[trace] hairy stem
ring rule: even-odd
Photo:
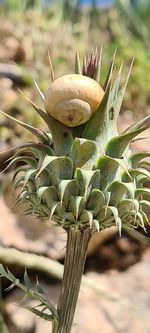
[[[86,258],[87,248],[91,234],[90,229],[86,229],[81,231],[74,228],[69,228],[68,232],[67,243],[66,255],[65,259],[64,272],[62,283],[60,296],[58,304],[58,310],[59,322],[58,333],[70,333],[73,321],[75,311],[81,283],[82,276]]]

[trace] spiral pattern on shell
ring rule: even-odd
[[[104,92],[100,85],[94,80],[86,76],[81,75],[77,74],[69,74],[59,78],[52,82],[45,94],[45,108],[48,114],[52,115],[51,116],[67,126],[72,127],[77,126],[86,122],[90,119],[91,115],[96,111],[102,99]]]

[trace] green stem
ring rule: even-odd
[[[64,269],[64,273],[62,283],[60,296],[58,304],[58,315],[59,319],[58,332],[56,333],[70,333],[73,321],[75,311],[79,293],[81,281],[85,263],[88,244],[91,236],[91,232],[90,229],[80,230],[73,228],[69,228],[68,231],[67,244],[65,262]]]

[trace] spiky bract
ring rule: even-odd
[[[7,115],[10,118],[19,123],[34,134],[38,140],[38,144],[33,142],[16,147],[16,152],[7,167],[15,167],[16,170],[13,178],[13,190],[20,189],[20,192],[16,204],[21,202],[25,203],[26,207],[25,213],[46,220],[52,220],[66,229],[71,225],[81,229],[88,227],[98,231],[116,224],[121,232],[121,227],[135,227],[140,224],[144,229],[148,221],[148,217],[144,211],[144,206],[150,206],[150,189],[142,187],[145,182],[150,180],[150,173],[146,170],[145,165],[142,161],[145,158],[150,156],[149,152],[130,155],[129,145],[135,137],[150,126],[150,116],[147,117],[129,128],[119,136],[117,129],[117,120],[129,77],[131,68],[124,86],[120,86],[121,71],[121,67],[117,76],[113,83],[111,79],[113,71],[114,58],[109,70],[108,76],[104,85],[105,91],[104,97],[97,110],[87,123],[73,128],[67,127],[53,118],[31,102],[34,108],[46,123],[50,131],[50,134],[42,131],[17,120]],[[96,79],[100,68],[99,63],[92,54],[91,58],[92,64],[84,64],[84,74],[88,75]],[[80,68],[79,57],[77,53],[75,68],[76,73],[80,73]]]

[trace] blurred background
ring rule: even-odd
[[[133,57],[134,64],[119,119],[118,127],[120,132],[137,120],[149,114],[150,110],[150,4],[149,0],[53,0],[0,0],[0,109],[19,119],[44,129],[44,125],[18,90],[19,88],[37,104],[41,105],[37,92],[33,83],[33,78],[36,79],[42,91],[46,90],[51,81],[47,50],[50,50],[56,77],[73,72],[76,43],[79,47],[81,59],[87,51],[103,46],[101,85],[104,81],[115,49],[117,48],[116,63],[116,69],[120,66],[123,60],[123,72],[125,77]],[[110,296],[114,291],[126,302],[110,301],[106,295],[102,296],[92,288],[82,287],[75,320],[76,324],[72,332],[99,333],[102,329],[103,333],[124,333],[137,332],[150,333],[150,327],[148,310],[150,303],[150,285],[148,272],[150,268],[149,227],[147,225],[147,234],[142,230],[138,230],[134,233],[123,233],[121,239],[113,228],[107,234],[98,235],[92,239],[89,249],[85,272],[97,286],[106,289]],[[60,263],[64,262],[66,234],[62,230],[42,224],[30,217],[20,217],[21,211],[11,210],[15,199],[10,190],[10,173],[4,172],[0,177],[0,262],[7,265],[20,279],[24,271],[23,262],[18,261],[12,251],[11,263],[5,250],[13,248],[19,250],[18,257],[25,253],[33,253],[54,259]],[[0,333],[34,333],[49,332],[49,325],[37,319],[25,310],[12,304],[20,300],[21,295],[18,291],[4,292],[8,282],[3,280],[0,290]],[[0,120],[0,171],[6,166],[6,161],[14,153],[6,150],[30,138],[29,134],[19,126],[14,124],[1,115]],[[56,304],[60,287],[59,277],[54,279],[53,273],[47,274],[40,269],[31,268],[29,272],[32,277],[37,273],[49,298]],[[143,135],[147,139],[136,141],[130,149],[142,151],[150,148],[150,131],[147,130]],[[134,311],[129,311],[128,307],[122,304],[130,301]]]

